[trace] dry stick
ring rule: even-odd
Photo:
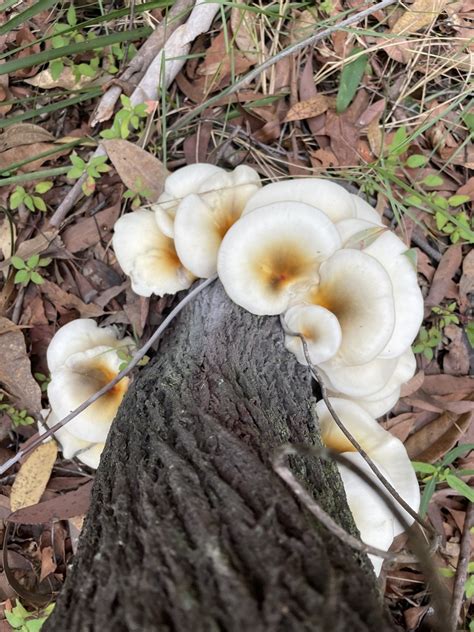
[[[188,124],[197,116],[202,112],[213,105],[221,99],[237,91],[242,87],[256,78],[262,73],[280,60],[297,52],[310,45],[314,44],[339,30],[355,24],[374,13],[397,2],[399,0],[384,0],[366,9],[355,14],[344,20],[290,46],[284,49],[261,64],[257,66],[227,88],[222,91],[195,108],[188,114],[177,121],[168,128],[168,132],[173,132]]]
[[[460,546],[460,551],[456,573],[452,599],[449,621],[447,632],[456,632],[457,626],[464,595],[464,589],[471,552],[471,529],[474,524],[474,503],[468,503]]]
[[[345,436],[360,454],[383,485],[392,496],[407,513],[426,530],[433,535],[436,535],[434,531],[426,522],[422,520],[418,514],[400,495],[393,486],[380,471],[356,439],[347,429],[338,416],[332,405],[328,396],[324,380],[319,371],[312,363],[309,354],[307,343],[304,337],[300,334],[293,334],[288,331],[289,335],[296,335],[302,342],[305,358],[311,373],[313,377],[320,386],[323,399],[329,411],[335,422]]]
[[[171,36],[181,24],[180,17],[187,15],[187,10],[195,4],[195,0],[178,0],[171,10],[167,19],[160,24],[140,50],[138,54],[130,63],[130,71],[126,70],[120,78],[124,81],[129,81],[136,73],[141,79],[148,67],[164,47],[165,40]],[[50,226],[57,227],[61,224],[67,214],[81,196],[82,187],[88,175],[84,172],[71,188],[50,219]],[[94,125],[107,118],[101,113],[108,108],[113,108],[122,91],[122,87],[114,85],[105,93],[97,107],[90,124]],[[92,156],[95,157],[107,154],[100,145]]]
[[[408,534],[410,545],[417,556],[428,580],[431,584],[432,594],[436,615],[433,627],[439,632],[447,632],[448,613],[444,587],[441,582],[431,555],[432,551],[427,547],[418,530],[414,529],[408,522],[404,514],[393,499],[382,491],[361,467],[340,454],[326,448],[296,444],[286,444],[276,450],[273,465],[274,469],[306,507],[314,515],[339,539],[352,548],[362,551],[361,545],[368,546],[349,534],[338,525],[326,514],[321,509],[314,500],[298,482],[284,462],[285,457],[291,455],[318,457],[326,460],[333,459],[345,466],[358,476],[378,494],[404,527]],[[382,551],[374,554],[387,560],[392,554]],[[399,557],[403,559],[402,556],[393,556],[397,562]]]
[[[13,457],[0,466],[0,476],[4,474],[7,470],[41,444],[48,438],[109,391],[122,379],[130,373],[137,365],[151,347],[160,337],[177,315],[181,312],[183,308],[195,298],[202,290],[211,284],[217,279],[217,274],[201,283],[188,293],[157,328],[149,340],[136,352],[128,365],[114,378],[75,409],[55,425],[40,436],[38,432],[36,436],[28,446],[22,449]]]

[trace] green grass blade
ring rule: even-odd
[[[368,54],[362,54],[351,61],[351,58],[359,53],[361,49],[354,49],[352,54],[344,65],[342,69],[336,101],[336,109],[337,113],[341,113],[345,111],[354,97],[364,73],[368,60]]]
[[[94,88],[71,98],[62,100],[37,109],[30,110],[14,116],[0,120],[0,129],[5,128],[26,120],[30,120],[39,116],[63,109],[80,102],[94,98],[102,94],[101,88]]]
[[[35,161],[41,158],[45,158],[56,154],[68,149],[72,148],[85,141],[85,138],[78,138],[78,139],[69,143],[59,144],[55,148],[45,152],[29,157],[26,159],[12,164],[7,167],[9,168],[0,169],[0,176],[11,172],[14,172],[25,165]]]
[[[58,175],[62,175],[69,171],[70,166],[66,167],[62,167],[54,168],[13,176],[6,178],[0,179],[0,187],[7,186],[11,184],[17,184],[34,180],[53,177]]]
[[[14,59],[5,63],[0,65],[0,75],[11,73],[19,70],[48,62],[54,59],[62,58],[71,55],[96,49],[101,49],[116,43],[130,41],[135,41],[149,35],[153,31],[149,26],[99,37],[86,41],[72,44],[55,49],[46,50],[26,57]]]
[[[0,35],[4,35],[22,24],[42,11],[47,10],[54,5],[58,3],[58,0],[39,0],[38,2],[34,2],[32,6],[10,19],[10,20],[0,27]]]

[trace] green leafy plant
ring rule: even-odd
[[[435,306],[431,309],[434,316],[434,322],[431,327],[422,326],[413,346],[413,353],[422,353],[429,362],[434,358],[434,349],[442,342],[443,336],[443,331],[446,326],[450,324],[459,324],[459,317],[454,313],[457,308],[456,302],[452,302],[446,307]]]
[[[123,194],[123,198],[127,200],[131,200],[131,208],[135,209],[139,207],[143,204],[143,200],[150,200],[153,196],[153,192],[145,187],[143,181],[139,177],[135,183],[134,189],[129,189]]]
[[[51,263],[51,258],[40,258],[40,255],[36,254],[28,258],[26,261],[18,256],[14,256],[10,259],[13,266],[17,271],[14,279],[14,283],[26,286],[30,281],[38,285],[44,283],[44,279],[38,271],[38,268],[42,268],[47,266]]]
[[[133,106],[131,103],[130,98],[122,94],[120,98],[123,107],[116,113],[112,127],[106,130],[104,130],[99,134],[106,139],[127,139],[130,134],[130,127],[136,130],[140,127],[140,119],[147,117],[148,106],[144,103]]]
[[[42,212],[46,212],[47,208],[45,203],[41,196],[52,188],[53,184],[52,182],[45,181],[37,183],[34,187],[34,193],[28,193],[24,187],[18,185],[15,188],[9,199],[10,209],[13,210],[17,209],[22,203],[32,212],[38,210]]]
[[[50,381],[51,381],[51,378],[42,373],[38,372],[35,372],[34,375],[35,378],[39,384],[41,389],[41,392],[46,392]]]
[[[470,344],[471,348],[474,348],[474,320],[469,320],[465,328],[466,335]]]
[[[5,610],[5,617],[12,628],[20,632],[39,632],[46,620],[52,612],[55,604],[51,604],[44,608],[36,612],[28,612],[18,600],[17,601],[15,607],[10,611]]]
[[[20,410],[8,403],[3,403],[4,395],[0,393],[0,411],[4,412],[10,419],[12,423],[13,427],[23,426],[30,425],[34,423],[34,418],[28,415],[26,409]]]
[[[336,111],[340,113],[344,112],[350,104],[355,94],[366,69],[368,61],[368,54],[363,54],[356,56],[363,49],[355,48],[349,57],[342,70],[340,80],[336,101]],[[351,60],[352,56],[355,58]]]
[[[87,163],[74,152],[70,156],[72,165],[71,169],[66,174],[69,179],[79,179],[85,172],[87,175],[86,181],[83,183],[82,188],[84,195],[88,196],[92,195],[95,189],[95,181],[100,178],[101,174],[110,171],[110,166],[105,164],[108,160],[108,156],[100,156],[92,157],[90,161]]]
[[[458,446],[447,453],[440,462],[436,464],[432,464],[420,462],[412,462],[415,471],[423,475],[422,481],[425,485],[421,500],[419,513],[423,517],[425,516],[429,503],[437,485],[442,483],[446,484],[460,495],[466,497],[470,502],[474,502],[474,489],[468,486],[461,478],[463,476],[474,476],[474,470],[455,469],[452,465],[457,458],[466,453],[474,450],[474,444],[464,444]]]

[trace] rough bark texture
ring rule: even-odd
[[[161,345],[156,361],[142,372],[126,396],[113,427],[95,483],[92,503],[75,562],[53,614],[42,630],[46,632],[106,631],[121,632],[175,631],[212,632],[387,631],[392,629],[383,612],[373,575],[365,557],[359,557],[316,523],[272,470],[269,462],[274,448],[284,442],[318,443],[319,435],[313,412],[314,400],[308,373],[284,347],[282,330],[277,318],[257,318],[231,303],[218,282],[201,293],[195,302],[185,309]],[[321,503],[346,529],[354,530],[335,467],[315,460],[292,463],[299,477]]]

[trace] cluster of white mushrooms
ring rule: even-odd
[[[217,273],[231,300],[256,315],[280,315],[285,329],[285,344],[301,364],[307,364],[300,336],[305,338],[311,363],[318,367],[339,417],[409,505],[418,510],[420,489],[403,444],[380,427],[375,419],[389,411],[399,398],[400,387],[414,375],[415,361],[411,346],[423,319],[423,300],[405,243],[383,225],[377,212],[367,203],[335,183],[319,179],[294,179],[262,186],[256,170],[243,165],[230,172],[208,164],[194,164],[178,170],[166,179],[163,193],[151,209],[141,209],[123,216],[116,222],[112,246],[121,268],[130,277],[133,290],[141,296],[172,294],[190,287],[196,278],[208,278]],[[53,379],[48,390],[54,419],[62,417],[118,372],[117,341],[114,330],[93,328],[93,321],[81,320],[63,327],[52,341],[47,357]],[[376,492],[346,468],[339,466],[351,510],[365,542],[386,550],[401,527]],[[128,384],[123,379],[124,386],[97,402],[58,434],[65,456],[76,454],[85,462],[93,449],[99,456],[107,431]],[[365,463],[342,434],[322,402],[318,406],[323,441],[365,467]],[[69,335],[82,342],[61,344]],[[374,569],[380,570],[381,558],[373,558]],[[67,389],[77,382],[80,386],[74,394]]]

